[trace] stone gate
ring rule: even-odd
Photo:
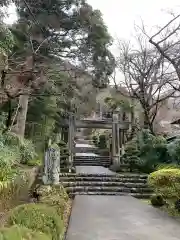
[[[130,122],[123,122],[121,116],[122,115],[118,112],[114,112],[112,116],[112,119],[108,119],[100,120],[90,119],[76,120],[73,114],[70,114],[68,122],[63,122],[63,127],[68,127],[69,129],[68,143],[69,153],[69,162],[72,167],[73,163],[73,160],[75,152],[74,149],[74,142],[75,134],[78,128],[89,128],[98,129],[96,128],[103,129],[111,129],[112,131],[112,161],[113,165],[120,165],[121,163],[121,158],[120,158],[122,151],[122,147],[124,143],[125,139],[124,140],[125,131],[129,130]]]

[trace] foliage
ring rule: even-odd
[[[54,187],[50,186],[41,186],[38,190],[38,194],[39,192],[41,196],[40,201],[41,203],[46,204],[49,206],[54,207],[58,214],[62,219],[64,211],[65,210],[68,199],[69,199],[67,194],[63,187],[64,186],[58,186]]]
[[[17,135],[13,133],[9,132],[3,133],[1,128],[0,135],[0,150],[1,148],[0,155],[0,168],[2,168],[1,175],[6,168],[8,169],[6,170],[11,170],[13,165],[17,162],[27,163],[28,161],[33,159],[37,156],[35,150],[34,146],[31,141],[26,139],[22,139]],[[0,179],[1,180],[2,180],[1,176]]]
[[[98,138],[95,134],[94,136],[93,134],[92,139],[95,146],[98,146]]]
[[[171,159],[168,152],[166,139],[160,136],[156,136],[150,133],[149,130],[141,130],[137,135],[132,141],[128,142],[125,146],[125,153],[123,156],[124,161],[130,164],[131,171],[133,169],[139,170],[146,173],[150,173],[158,168],[158,166],[164,165],[170,163]]]
[[[177,200],[176,200],[174,204],[174,208],[179,212],[180,212],[180,199],[179,199]]]
[[[122,156],[124,162],[129,164],[130,168],[130,172],[132,172],[132,171],[137,169],[138,167],[138,165],[140,161],[140,152],[138,148],[137,144],[135,140],[131,140],[133,141],[128,142],[125,147],[125,152],[123,156],[123,158]]]
[[[26,24],[30,22],[31,27],[30,31],[35,49],[43,39],[47,39],[39,51],[44,55],[55,55],[61,59],[67,60],[71,59],[76,62],[80,62],[80,66],[84,66],[87,68],[92,69],[91,72],[94,76],[95,83],[101,79],[105,80],[107,83],[107,76],[111,75],[112,72],[115,65],[113,56],[108,49],[112,40],[103,21],[101,12],[97,10],[93,10],[91,6],[85,1],[78,0],[66,1],[62,1],[56,0],[52,2],[43,3],[39,0],[35,2],[28,0],[25,5],[24,1],[15,1],[20,19]],[[32,20],[32,14],[39,25]],[[29,12],[28,5],[31,10],[31,13]]]
[[[179,164],[180,164],[180,139],[177,139],[173,141],[167,145],[168,152],[172,160],[172,162]]]
[[[52,237],[52,239],[57,240],[59,240],[60,237],[63,232],[63,225],[62,220],[58,215],[54,209],[46,205],[40,204],[25,204],[17,207],[12,210],[8,219],[8,224],[11,225],[16,224],[21,225],[33,230],[43,232],[48,235]]]
[[[165,201],[164,201],[162,196],[160,195],[153,194],[151,197],[151,204],[155,207],[162,207],[165,203]]]
[[[180,177],[180,169],[176,168],[164,168],[166,169],[161,169],[150,174],[148,180],[149,185],[154,189],[156,193],[162,195],[164,199],[174,199],[178,200],[180,197],[180,183],[179,185]]]
[[[29,194],[29,188],[32,183],[33,180],[34,182],[32,174],[29,173],[31,172],[25,172],[24,169],[21,171],[19,169],[18,173],[20,174],[14,176],[14,179],[11,179],[7,181],[4,181],[0,182],[0,211],[9,210],[12,206],[16,206],[20,201],[22,197],[24,198],[28,198]]]
[[[36,159],[29,160],[27,163],[28,166],[41,166],[42,164],[42,159],[38,158],[34,158]]]
[[[14,177],[16,174],[16,173],[12,167],[17,161],[20,161],[21,155],[20,157],[19,147],[18,149],[19,140],[16,136],[12,135],[7,134],[9,133],[3,134],[2,131],[4,129],[0,129],[0,171],[0,181],[7,181]]]
[[[104,149],[103,150],[107,148],[107,144],[106,135],[102,134],[99,136],[98,148],[99,146],[100,149]]]
[[[14,40],[13,35],[11,31],[9,29],[4,23],[0,21],[0,54],[6,54],[6,53],[8,54],[12,49],[14,44]]]
[[[31,230],[27,228],[22,226],[15,225],[8,228],[4,228],[0,229],[0,239],[11,240],[30,240],[50,240],[50,236],[49,238],[46,234],[40,232],[36,232]]]
[[[122,95],[121,98],[122,99],[119,99],[115,97],[109,97],[105,98],[105,102],[110,109],[112,111],[113,111],[119,108],[123,111],[126,112],[130,112],[132,111],[132,107],[129,101],[129,99],[128,101],[126,97],[125,99]]]
[[[163,169],[163,168],[150,174],[148,180],[149,186],[151,186],[154,190],[156,194],[162,196],[165,202],[165,206],[163,207],[166,212],[167,210],[169,214],[173,215],[177,215],[179,214],[179,210],[180,188],[180,170],[179,168],[171,167],[172,168],[168,167]]]
[[[19,149],[20,150],[21,158],[21,162],[25,164],[26,164],[31,160],[32,160],[37,157],[37,156],[34,145],[33,145],[32,141],[25,139],[24,138],[21,142]]]

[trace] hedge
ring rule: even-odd
[[[63,187],[59,185],[59,186],[54,187],[50,186],[41,186],[39,190],[38,191],[40,194],[41,195],[40,202],[54,208],[59,216],[62,218],[63,218],[64,210],[65,212],[66,205],[68,201],[68,196]]]
[[[148,180],[149,185],[153,188],[156,193],[161,195],[165,199],[172,199],[177,200],[175,199],[180,199],[180,169],[176,168],[163,168],[165,169],[161,169],[150,174]]]
[[[0,240],[34,240],[51,240],[51,238],[45,234],[40,232],[37,232],[22,226],[15,225],[8,228],[4,228],[0,229]]]
[[[64,227],[63,226],[63,222],[62,220],[57,213],[55,209],[44,204],[38,204],[30,203],[32,204],[27,204],[21,205],[13,209],[12,210],[8,219],[8,225],[12,225],[17,224],[26,227],[35,231],[39,231],[44,233],[52,237],[53,240],[59,240],[61,235],[63,234]]]

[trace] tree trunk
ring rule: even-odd
[[[135,116],[134,107],[131,108],[130,117],[130,136],[128,140],[131,140],[134,136],[136,130],[135,121]]]
[[[154,134],[153,124],[151,122],[149,117],[149,113],[146,112],[148,111],[144,111],[144,129],[149,129],[152,134]]]
[[[25,130],[26,120],[28,108],[29,96],[28,94],[26,95],[20,95],[19,100],[19,111],[17,115],[17,122],[16,129],[16,133],[23,138],[24,138]],[[25,66],[25,70],[30,72],[29,73],[28,81],[32,81],[33,79],[32,75],[33,71],[34,63],[34,56],[28,56],[26,59]],[[28,91],[29,86],[26,86]]]
[[[21,95],[19,98],[19,103],[20,109],[18,113],[17,118],[16,133],[20,136],[24,138],[25,130],[26,120],[28,108],[29,95]]]

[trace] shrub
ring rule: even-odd
[[[179,213],[180,211],[180,199],[179,199],[175,201],[174,207]]]
[[[28,161],[27,164],[29,166],[41,166],[42,164],[42,160],[38,158],[39,159],[33,159]]]
[[[4,140],[4,144],[10,146],[15,146],[19,147],[21,143],[21,138],[16,134],[12,132],[6,132],[6,133],[2,135]]]
[[[38,190],[38,192],[40,195],[41,196],[40,201],[42,203],[55,208],[59,216],[63,217],[64,209],[65,211],[66,203],[67,203],[69,198],[66,192],[62,186],[56,186],[56,188],[51,186],[41,186]]]
[[[24,227],[16,225],[15,225],[8,228],[4,228],[0,229],[0,239],[5,240],[24,240],[49,240],[52,239],[45,234],[40,232],[36,232]]]
[[[37,156],[34,145],[33,144],[30,140],[24,139],[23,138],[23,142],[22,140],[19,148],[21,156],[21,162],[26,164],[26,162],[27,164],[29,160],[30,161],[36,158]]]
[[[140,152],[139,152],[136,141],[134,140],[130,141],[125,147],[125,154],[123,155],[123,159],[125,163],[129,163],[130,168],[130,172],[131,172],[136,169],[137,169],[138,164],[140,160],[139,157]]]
[[[157,166],[160,164],[164,164],[169,162],[169,157],[167,149],[167,145],[166,141],[163,137],[159,136],[155,136],[151,134],[148,130],[141,130],[137,135],[137,137],[132,140],[125,145],[125,154],[123,155],[124,161],[130,164],[130,168],[132,172],[133,169],[146,173],[150,173],[156,170]]]
[[[172,142],[168,144],[167,145],[168,152],[171,158],[174,163],[180,164],[180,139],[177,139]]]
[[[11,208],[19,203],[19,201],[23,199],[27,200],[29,197],[29,189],[34,177],[32,173],[32,170],[28,172],[21,171],[19,175],[18,174],[14,180],[0,182],[0,211],[7,210],[8,210]]]
[[[151,204],[156,207],[162,207],[165,203],[165,202],[162,196],[161,195],[157,195],[155,194],[151,196]]]
[[[33,204],[27,204],[21,205],[13,209],[8,219],[8,224],[11,225],[16,224],[21,225],[33,230],[43,232],[52,237],[53,240],[59,240],[60,237],[63,233],[63,226],[62,219],[57,215],[56,210],[43,204],[35,204],[31,203]]]
[[[10,149],[9,147],[5,146],[4,147],[0,147],[0,181],[7,181],[13,179],[16,174],[16,173],[12,167],[15,163],[17,158],[18,158],[18,154],[16,150],[14,149]]]
[[[138,147],[140,151],[140,160],[141,158],[140,168],[144,169],[147,173],[156,170],[156,167],[160,164],[165,163],[169,161],[169,157],[167,149],[167,145],[166,141],[163,137],[159,136],[155,136],[151,134],[147,131],[143,130],[138,136]]]
[[[163,198],[166,199],[172,199],[176,200],[180,198],[180,169],[174,168],[165,168],[154,172],[149,175],[148,180],[150,186],[153,187],[156,193],[162,195]]]
[[[94,135],[93,137],[92,135],[92,139],[95,146],[98,146],[98,136]]]
[[[101,149],[106,149],[107,147],[106,135],[103,134],[99,136],[99,140],[98,147]]]

